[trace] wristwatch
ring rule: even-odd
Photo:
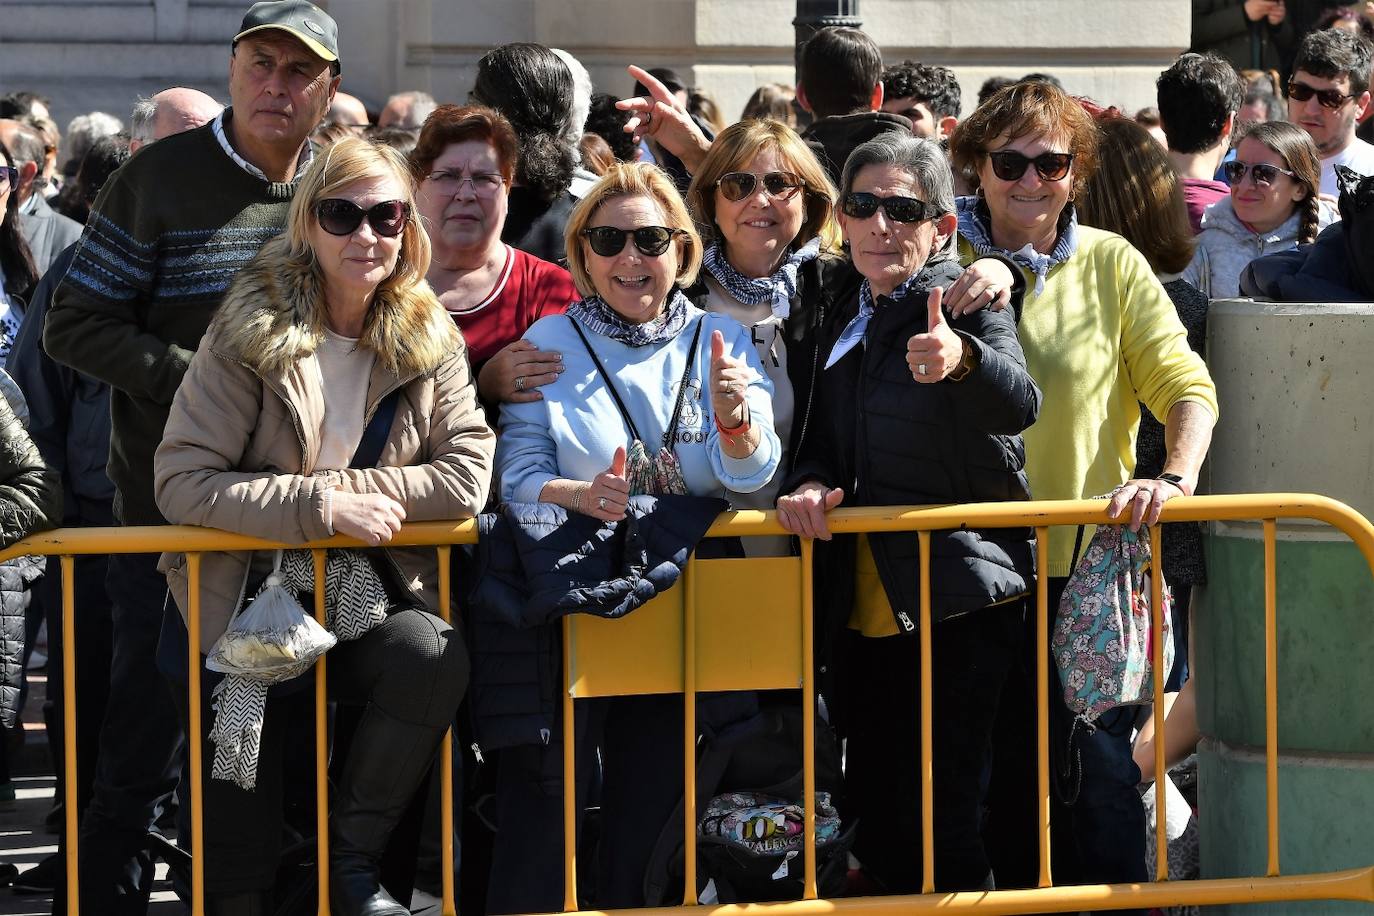
[[[952,382],[960,382],[979,365],[979,351],[968,339],[963,340],[963,350],[959,364],[946,378]]]
[[[1188,488],[1184,484],[1183,478],[1179,475],[1171,473],[1160,473],[1156,479],[1168,482],[1175,485],[1185,496],[1191,495]]]

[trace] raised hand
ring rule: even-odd
[[[650,96],[627,98],[616,103],[616,107],[632,114],[623,128],[638,142],[647,137],[680,159],[690,172],[694,173],[710,147],[710,143],[685,108],[670,90],[645,70],[631,64],[627,69],[629,74],[650,91]]]
[[[907,362],[917,383],[934,383],[942,380],[957,367],[962,359],[964,343],[962,339],[946,322],[942,306],[943,292],[940,287],[933,288],[928,297],[928,329],[925,333],[914,335],[908,341]]]
[[[718,330],[714,330],[711,339],[711,360],[709,380],[712,408],[721,425],[733,430],[746,420],[745,395],[753,374],[744,358],[735,359],[726,355],[723,334]]]
[[[604,521],[616,521],[624,518],[630,493],[630,487],[626,477],[626,449],[620,446],[615,452],[610,466],[591,481],[581,499],[581,512]]]

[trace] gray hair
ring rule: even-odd
[[[947,156],[937,142],[929,139],[911,137],[897,132],[883,133],[856,148],[844,163],[841,184],[841,200],[851,191],[858,172],[868,165],[891,165],[906,173],[915,180],[927,203],[935,207],[940,214],[955,213],[955,199],[953,177]],[[932,254],[928,264],[957,256],[957,233],[952,233],[942,249]]]
[[[573,82],[573,94],[568,123],[560,139],[563,145],[569,147],[573,152],[575,161],[581,162],[581,154],[579,145],[589,114],[594,87],[589,73],[577,58],[565,50],[558,48],[551,49],[565,64],[571,73]]]
[[[433,96],[423,91],[416,90],[399,93],[390,97],[387,102],[388,106],[394,100],[408,100],[411,106],[406,117],[402,122],[389,126],[412,130],[419,130],[437,107],[437,103]]]
[[[158,104],[155,99],[139,95],[136,99],[131,112],[130,125],[131,140],[143,144],[153,143]]]
[[[75,175],[75,167],[79,164],[95,141],[103,137],[113,135],[123,130],[123,125],[119,119],[107,113],[96,111],[74,117],[66,130],[66,160],[71,170],[67,173]]]

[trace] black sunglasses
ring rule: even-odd
[[[18,169],[14,167],[8,166],[0,165],[0,185],[4,185],[10,188],[17,188],[18,184]]]
[[[1032,158],[1015,151],[1000,151],[988,153],[994,174],[1001,180],[1010,182],[1021,180],[1028,166],[1033,165],[1040,180],[1050,182],[1062,180],[1068,173],[1075,156],[1071,153],[1046,152]]]
[[[378,236],[390,238],[399,235],[403,230],[410,214],[408,202],[398,200],[384,201],[365,209],[345,199],[330,198],[319,201],[316,205],[316,215],[321,228],[332,235],[345,236],[353,234],[365,218]]]
[[[930,203],[916,198],[899,196],[880,197],[867,192],[849,192],[842,200],[842,213],[856,219],[866,219],[874,215],[880,205],[889,219],[904,223],[912,223],[934,218],[940,215],[939,209]]]
[[[1285,175],[1296,181],[1297,177],[1293,171],[1280,168],[1271,164],[1257,163],[1252,165],[1238,160],[1234,160],[1223,163],[1222,169],[1226,182],[1233,187],[1240,186],[1244,181],[1247,173],[1252,175],[1254,183],[1260,187],[1267,187],[1272,185],[1279,174]]]
[[[1316,96],[1321,106],[1332,110],[1336,110],[1342,107],[1346,101],[1355,98],[1356,94],[1345,94],[1333,89],[1318,89],[1302,82],[1291,80],[1288,85],[1288,94],[1290,99],[1300,102],[1305,102]]]
[[[686,234],[684,230],[658,226],[644,226],[629,230],[608,226],[584,228],[581,234],[587,237],[593,252],[602,257],[613,257],[621,253],[624,248],[627,236],[632,236],[635,246],[642,255],[649,257],[656,257],[664,254],[675,235]]]
[[[725,174],[715,183],[727,199],[733,201],[740,201],[753,194],[760,180],[767,194],[776,199],[791,199],[804,184],[803,180],[797,175],[782,171],[773,171],[760,176],[745,172],[733,172]]]

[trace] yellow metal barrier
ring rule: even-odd
[[[574,787],[573,702],[580,697],[682,692],[684,705],[685,874],[695,875],[695,697],[700,691],[803,688],[805,843],[804,900],[789,903],[702,906],[712,916],[766,912],[783,916],[838,913],[909,913],[952,909],[1001,914],[1332,899],[1374,903],[1374,866],[1328,873],[1281,876],[1278,850],[1276,520],[1299,518],[1325,522],[1350,537],[1374,571],[1374,526],[1350,507],[1325,497],[1301,494],[1182,497],[1166,504],[1165,521],[1262,521],[1265,553],[1267,873],[1265,877],[1168,881],[1164,793],[1157,798],[1156,883],[1052,887],[1049,845],[1048,693],[1049,675],[1046,551],[1039,551],[1037,598],[1039,681],[1037,697],[1039,888],[933,894],[930,532],[961,527],[1031,527],[1043,546],[1051,526],[1101,523],[1106,520],[1102,501],[1057,501],[839,510],[830,515],[831,530],[837,533],[919,531],[922,577],[920,600],[922,853],[923,895],[818,900],[816,877],[811,543],[803,541],[801,557],[764,560],[690,560],[682,584],[621,621],[608,621],[576,615],[564,619],[564,786]],[[205,529],[167,528],[65,529],[39,534],[0,552],[0,560],[27,554],[60,556],[63,591],[67,836],[76,839],[74,556],[82,554],[188,552],[191,602],[189,611],[190,713],[192,734],[200,734],[199,554],[207,551],[271,549],[288,545]],[[474,522],[408,524],[392,543],[397,546],[433,546],[439,553],[444,618],[449,619],[449,546],[475,541]],[[317,665],[316,749],[321,916],[329,913],[324,663]],[[201,742],[191,739],[191,803],[194,916],[204,913]],[[451,738],[443,744],[443,913],[455,914],[452,857]],[[713,536],[782,534],[773,513],[735,512],[722,514],[710,531]],[[576,912],[575,792],[565,791],[565,910]],[[323,558],[326,547],[360,546],[348,538],[309,543],[316,563],[316,616],[324,616]],[[1163,709],[1162,618],[1154,615],[1154,709]],[[78,914],[77,843],[67,842],[68,914]],[[1164,722],[1156,715],[1156,772],[1164,772]],[[683,905],[697,906],[695,881],[687,881]],[[1161,607],[1160,577],[1153,577],[1152,607]],[[650,916],[679,912],[674,907],[632,911]],[[795,613],[789,616],[778,595],[795,599]],[[1159,529],[1153,529],[1152,546],[1159,556]]]

